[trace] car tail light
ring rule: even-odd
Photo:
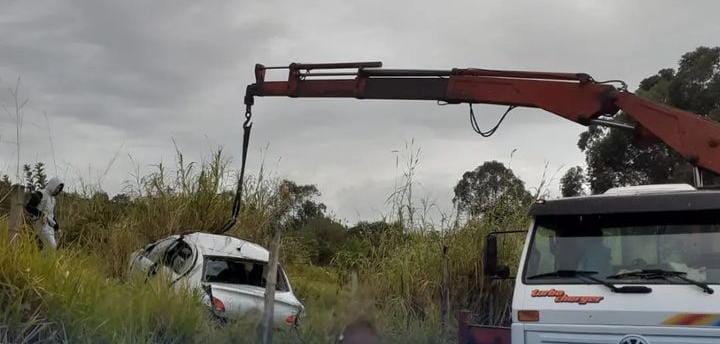
[[[216,312],[220,313],[225,312],[225,307],[223,302],[219,299],[213,296],[211,301],[214,308]]]
[[[296,315],[292,314],[288,316],[287,316],[286,320],[285,320],[288,325],[292,325],[294,324],[296,319]]]
[[[539,311],[535,310],[519,310],[517,314],[518,318],[518,321],[523,322],[538,322],[539,320]]]

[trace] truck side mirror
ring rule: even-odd
[[[509,267],[505,265],[498,265],[498,257],[497,236],[492,233],[486,236],[485,249],[483,262],[484,272],[485,276],[494,278],[507,279],[510,274]]]

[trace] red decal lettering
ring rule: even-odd
[[[580,305],[585,305],[589,303],[598,303],[605,299],[603,296],[572,296],[568,295],[562,290],[551,289],[547,290],[533,289],[531,292],[531,297],[552,297],[556,303],[576,303]]]

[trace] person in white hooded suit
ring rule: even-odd
[[[64,188],[64,184],[58,177],[53,177],[48,182],[46,186],[42,191],[42,198],[40,201],[38,209],[41,213],[40,218],[35,223],[35,229],[41,241],[42,241],[44,250],[55,250],[57,247],[57,242],[55,236],[57,230],[59,230],[59,226],[55,217],[56,196],[60,194]]]

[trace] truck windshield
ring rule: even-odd
[[[614,283],[631,284],[687,284],[687,281],[677,278],[648,278],[640,273],[635,277],[627,272],[646,270],[661,270],[682,272],[684,277],[708,284],[720,284],[720,211],[695,211],[687,212],[584,215],[551,215],[538,217],[527,256],[523,280],[527,284],[545,284],[560,283],[567,284],[594,283],[588,279],[584,281],[552,273],[561,270],[585,270],[598,272],[594,277]],[[622,281],[606,277],[625,273]],[[543,274],[548,277],[526,278]]]

